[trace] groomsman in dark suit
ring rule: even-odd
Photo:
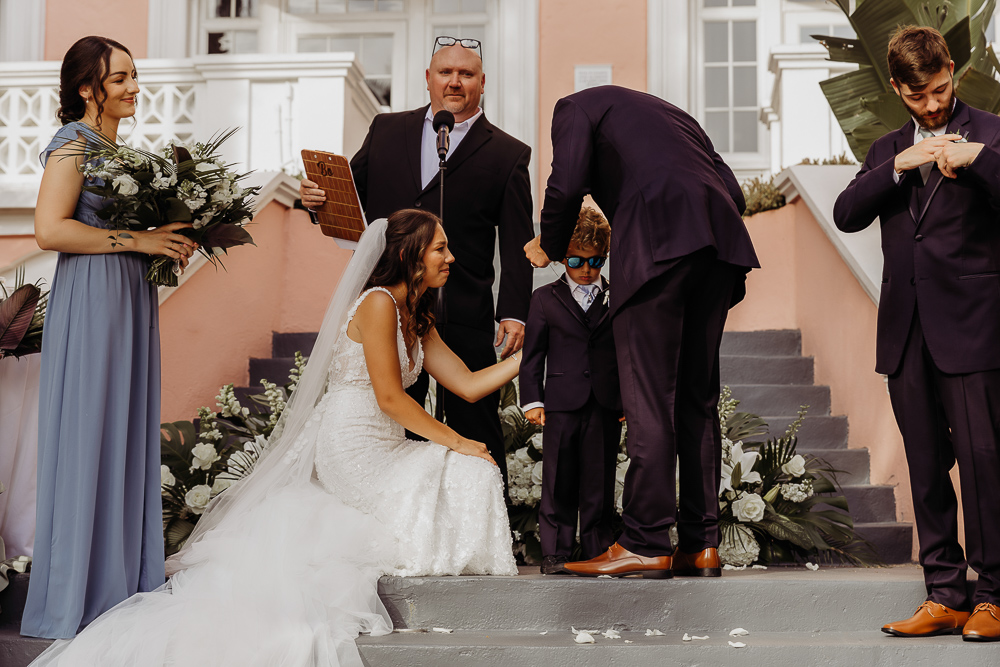
[[[876,371],[887,375],[889,394],[906,452],[927,597],[912,618],[883,626],[883,632],[901,636],[923,636],[963,632],[965,641],[996,641],[1000,635],[1000,374],[1000,117],[971,108],[953,96],[953,64],[944,38],[934,29],[907,27],[896,32],[887,49],[892,86],[913,117],[910,122],[874,142],[858,175],[838,199],[833,213],[837,227],[846,232],[860,231],[879,218],[884,262],[877,326]],[[966,554],[958,542],[957,498],[948,473],[958,460],[965,520]],[[966,589],[967,560],[979,577],[971,604]]]
[[[610,281],[614,286],[610,301],[631,462],[626,476],[623,500],[624,531],[617,543],[597,559],[565,565],[566,569],[586,576],[639,574],[660,578],[678,575],[719,576],[717,491],[721,474],[721,435],[716,411],[719,393],[719,348],[728,309],[744,297],[746,271],[759,265],[741,215],[746,203],[734,175],[714,149],[707,135],[691,116],[657,97],[615,86],[601,86],[570,95],[556,103],[552,125],[553,161],[541,217],[541,235],[525,248],[527,256],[537,267],[564,256],[584,195],[590,193],[611,223]],[[676,500],[675,468],[678,458],[682,480],[679,511]],[[680,547],[674,555],[668,532],[677,523]]]
[[[366,218],[376,220],[404,208],[423,208],[439,215],[440,181],[432,118],[444,108],[456,116],[447,161],[444,224],[455,259],[446,289],[447,323],[444,339],[473,372],[496,363],[495,347],[507,340],[500,356],[506,357],[521,349],[531,290],[531,268],[522,255],[522,246],[533,237],[532,204],[528,168],[531,148],[489,123],[479,105],[485,84],[479,40],[439,37],[425,76],[431,104],[407,112],[379,114],[374,118],[362,146],[350,163]],[[506,485],[506,460],[498,412],[499,392],[472,405],[445,391],[444,408],[446,422],[463,436],[485,443],[500,468]],[[305,207],[320,205],[325,198],[314,182],[304,180],[299,188]],[[425,372],[407,392],[423,406],[428,387],[428,376]],[[498,236],[501,267],[496,307],[492,298],[495,275],[493,260]]]
[[[542,574],[564,573],[563,566],[570,558],[578,529],[583,558],[594,558],[614,543],[615,477],[621,430],[620,418],[622,413],[616,352],[608,305],[609,283],[600,276],[610,245],[611,230],[606,220],[593,208],[583,207],[569,247],[565,275],[533,292],[525,334],[525,342],[519,377],[521,403],[528,421],[544,426],[542,494],[539,511],[539,531],[543,557]]]

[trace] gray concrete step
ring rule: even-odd
[[[731,386],[732,396],[740,401],[738,410],[760,415],[796,415],[801,405],[809,405],[808,414],[814,416],[826,416],[830,414],[830,390],[828,386],[800,385],[735,384]]]
[[[855,531],[874,545],[879,555],[886,564],[903,564],[912,562],[913,528],[911,524],[897,522],[887,522],[855,523]]]
[[[801,356],[801,333],[797,330],[768,330],[766,331],[740,332],[728,332],[724,333],[720,350],[720,355],[783,356]]]
[[[769,356],[721,355],[720,360],[721,385],[746,384],[812,384],[814,379],[813,374],[813,359],[800,356]]]
[[[289,373],[295,364],[294,356],[289,357],[255,358],[249,358],[249,374],[250,382],[259,386],[260,380],[264,379],[282,386],[289,382]]]
[[[309,356],[318,334],[316,332],[294,333],[286,333],[272,332],[272,356],[277,357],[293,357],[296,351],[302,352],[303,356]]]
[[[824,416],[813,415],[811,407],[809,412],[800,427],[797,436],[801,446],[807,446],[824,449],[842,449],[848,447],[848,418],[842,415],[832,416],[828,415]],[[766,416],[761,418],[769,425],[769,437],[779,437],[784,434],[789,424],[797,418],[794,416]],[[736,409],[744,410],[742,404]]]
[[[743,627],[753,632],[863,632],[877,629],[890,620],[908,618],[926,596],[920,569],[912,565],[883,568],[820,567],[816,572],[800,567],[772,567],[766,570],[726,571],[716,579],[678,578],[668,580],[624,579],[592,579],[560,575],[540,576],[535,568],[521,568],[526,574],[515,577],[432,577],[414,578],[382,577],[379,592],[397,628],[451,628],[460,630],[562,632],[571,628],[642,630],[653,627],[667,633],[703,633]]]
[[[0,631],[0,667],[25,667],[48,647],[52,642],[51,640],[26,637],[22,637],[16,628],[3,627]]]
[[[452,634],[430,633],[395,633],[382,637],[361,637],[357,641],[360,652],[367,664],[383,667],[449,667],[453,666],[504,667],[515,665],[558,667],[606,667],[610,665],[636,667],[662,667],[668,665],[696,665],[706,667],[743,665],[757,667],[776,665],[822,665],[826,667],[854,667],[865,665],[884,667],[961,665],[965,667],[994,667],[998,661],[995,646],[963,642],[960,637],[953,636],[919,639],[900,639],[869,628],[861,632],[768,633],[752,632],[748,637],[730,637],[724,632],[708,632],[708,640],[684,642],[682,631],[648,638],[643,632],[622,632],[619,640],[597,636],[595,645],[576,644],[569,628],[543,635],[534,632],[478,631],[456,631]],[[735,639],[746,644],[745,648],[734,648],[728,643]]]
[[[800,445],[797,449],[797,453],[807,456],[811,455],[822,459],[836,470],[844,471],[836,474],[836,481],[841,485],[855,485],[866,484],[870,481],[869,477],[870,463],[869,451],[865,449],[840,449],[824,450]]]
[[[851,515],[856,523],[892,523],[896,520],[894,488],[887,485],[866,485],[843,485],[841,490],[848,502]]]

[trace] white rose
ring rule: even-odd
[[[536,485],[540,485],[543,483],[542,470],[543,463],[540,461],[533,466],[531,474],[531,480],[532,484]]]
[[[538,451],[543,451],[543,436],[541,432],[539,432],[532,436],[530,441],[533,445]]]
[[[231,486],[232,480],[221,476],[216,478],[211,489],[211,494],[213,497],[217,495]]]
[[[802,476],[806,471],[804,458],[800,455],[797,454],[785,464],[781,466],[782,471],[796,478]]]
[[[197,485],[189,490],[185,495],[185,501],[188,507],[196,514],[202,514],[207,506],[211,498],[211,488],[207,485]]]
[[[117,193],[126,196],[130,196],[136,194],[139,190],[138,183],[132,178],[125,173],[114,178],[112,184]]]
[[[542,494],[542,486],[534,486],[531,491],[531,498],[535,501],[540,501]]]
[[[161,465],[161,486],[173,487],[176,482],[176,478],[172,473],[167,465]]]
[[[755,522],[759,521],[763,518],[765,510],[765,503],[761,497],[757,494],[745,494],[731,504],[735,515],[740,521],[747,522]]]
[[[515,456],[520,462],[524,464],[533,463],[533,460],[528,453],[527,447],[523,447],[515,451]]]
[[[517,500],[524,502],[529,497],[529,493],[526,488],[521,487],[521,488],[516,489],[515,495]]]
[[[215,448],[212,444],[202,442],[193,447],[192,452],[193,459],[191,469],[197,469],[208,470],[214,462],[219,460],[220,458]]]

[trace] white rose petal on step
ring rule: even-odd
[[[692,637],[686,633],[685,633],[682,638],[682,641],[687,642],[692,641]]]
[[[735,628],[728,634],[733,637],[740,636],[748,636],[749,632],[743,628]]]
[[[548,631],[544,631],[539,633],[541,635],[547,635]]]
[[[819,569],[819,565],[811,563],[812,562],[807,562],[805,565],[806,568],[812,571],[816,571]]]
[[[190,489],[185,495],[185,502],[194,514],[202,514],[211,498],[211,487],[204,485],[197,485]]]
[[[781,466],[782,471],[796,478],[801,476],[806,473],[805,466],[805,459],[800,455],[796,454],[791,460]]]
[[[711,637],[707,636],[692,636],[691,639],[696,640],[707,640]]]
[[[737,500],[732,503],[733,512],[737,519],[743,522],[759,522],[764,516],[766,505],[761,496],[755,493],[741,495]]]
[[[626,644],[630,644],[635,643],[631,640],[624,640],[625,645]]]
[[[729,641],[728,643],[731,647],[736,648],[742,648],[746,647],[746,644],[742,642],[737,642]]]
[[[438,627],[434,627],[433,629],[432,627],[433,632],[448,634],[449,634],[453,633],[453,629],[447,628]]]
[[[620,639],[621,637],[620,633],[612,628],[610,628],[601,634],[602,636],[608,639]]]
[[[592,635],[587,632],[582,631],[575,635],[574,641],[579,644],[593,644],[597,642]]]
[[[664,636],[664,633],[657,629],[646,629],[645,636]]]

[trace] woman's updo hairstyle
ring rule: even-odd
[[[434,325],[433,305],[436,299],[437,289],[428,289],[419,295],[426,268],[421,258],[433,239],[439,220],[434,214],[419,209],[403,209],[388,216],[385,249],[365,286],[365,290],[377,286],[388,286],[403,283],[407,286],[406,311],[410,314],[403,335],[409,347],[418,339],[426,335]]]
[[[97,109],[97,117],[99,125],[104,110],[103,103],[107,96],[104,88],[103,81],[110,69],[110,58],[113,50],[118,49],[125,52],[131,57],[131,53],[125,46],[114,40],[99,36],[87,36],[79,40],[70,47],[63,59],[60,74],[60,105],[57,115],[63,125],[83,119],[86,112],[86,105],[78,90],[84,86],[90,86]]]

